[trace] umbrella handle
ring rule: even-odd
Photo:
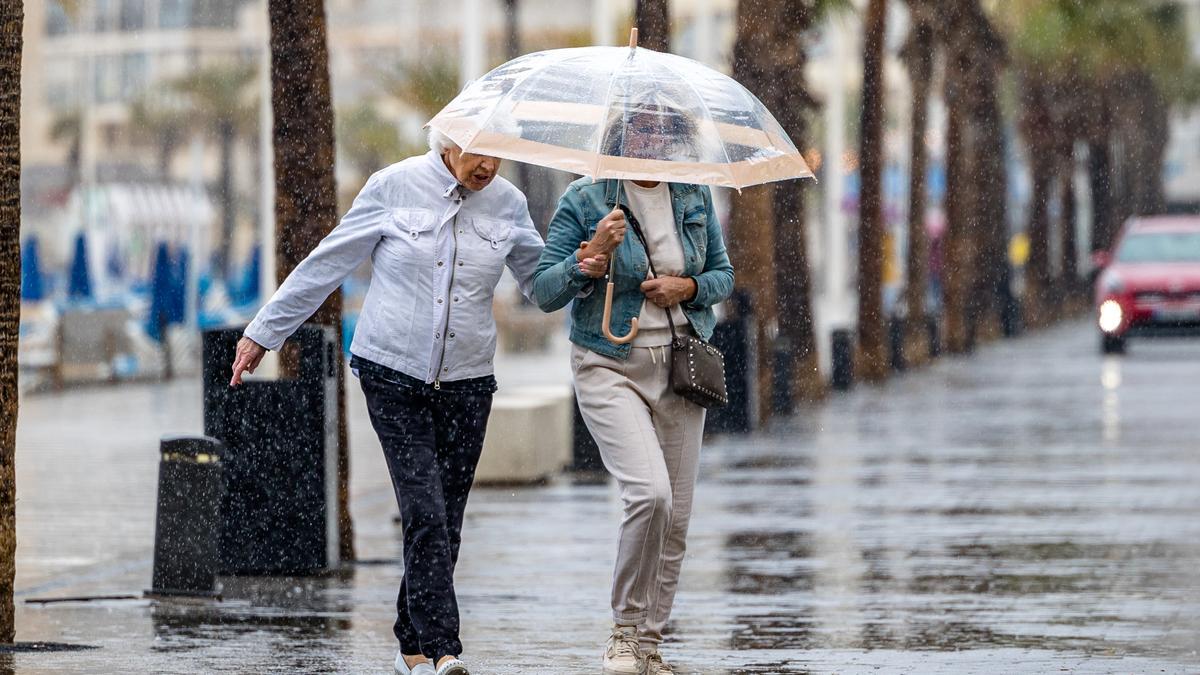
[[[636,336],[638,332],[638,318],[635,317],[631,319],[630,331],[627,335],[619,337],[614,335],[611,331],[610,326],[612,302],[614,291],[614,283],[610,281],[607,283],[604,309],[602,323],[602,330],[605,337],[610,341],[616,344],[625,344],[631,342]]]

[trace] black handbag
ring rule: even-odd
[[[665,309],[672,337],[672,359],[670,375],[670,383],[675,393],[707,409],[718,408],[728,403],[723,354],[713,345],[690,335],[681,336],[677,333],[670,307]],[[651,275],[657,277],[648,247],[648,243],[636,221],[631,219],[631,223],[646,252]]]

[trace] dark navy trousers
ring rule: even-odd
[[[459,553],[465,508],[482,447],[496,383],[493,376],[441,383],[440,388],[354,355],[350,365],[360,378],[372,423],[380,439],[402,517],[404,570],[397,599],[397,619],[393,628],[403,654],[423,654],[437,662],[442,656],[462,654],[459,611],[452,577]]]

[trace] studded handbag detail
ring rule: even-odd
[[[707,409],[720,407],[728,403],[723,353],[713,345],[690,335],[679,336],[677,332],[669,307],[666,313],[672,337],[672,361],[670,375],[670,384],[675,393]],[[651,274],[657,277],[645,237],[636,221],[631,221],[633,228],[646,251]]]

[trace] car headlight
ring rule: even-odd
[[[1098,323],[1101,330],[1106,333],[1111,333],[1116,331],[1122,323],[1123,317],[1123,310],[1120,304],[1113,300],[1107,300],[1100,305],[1099,312]]]

